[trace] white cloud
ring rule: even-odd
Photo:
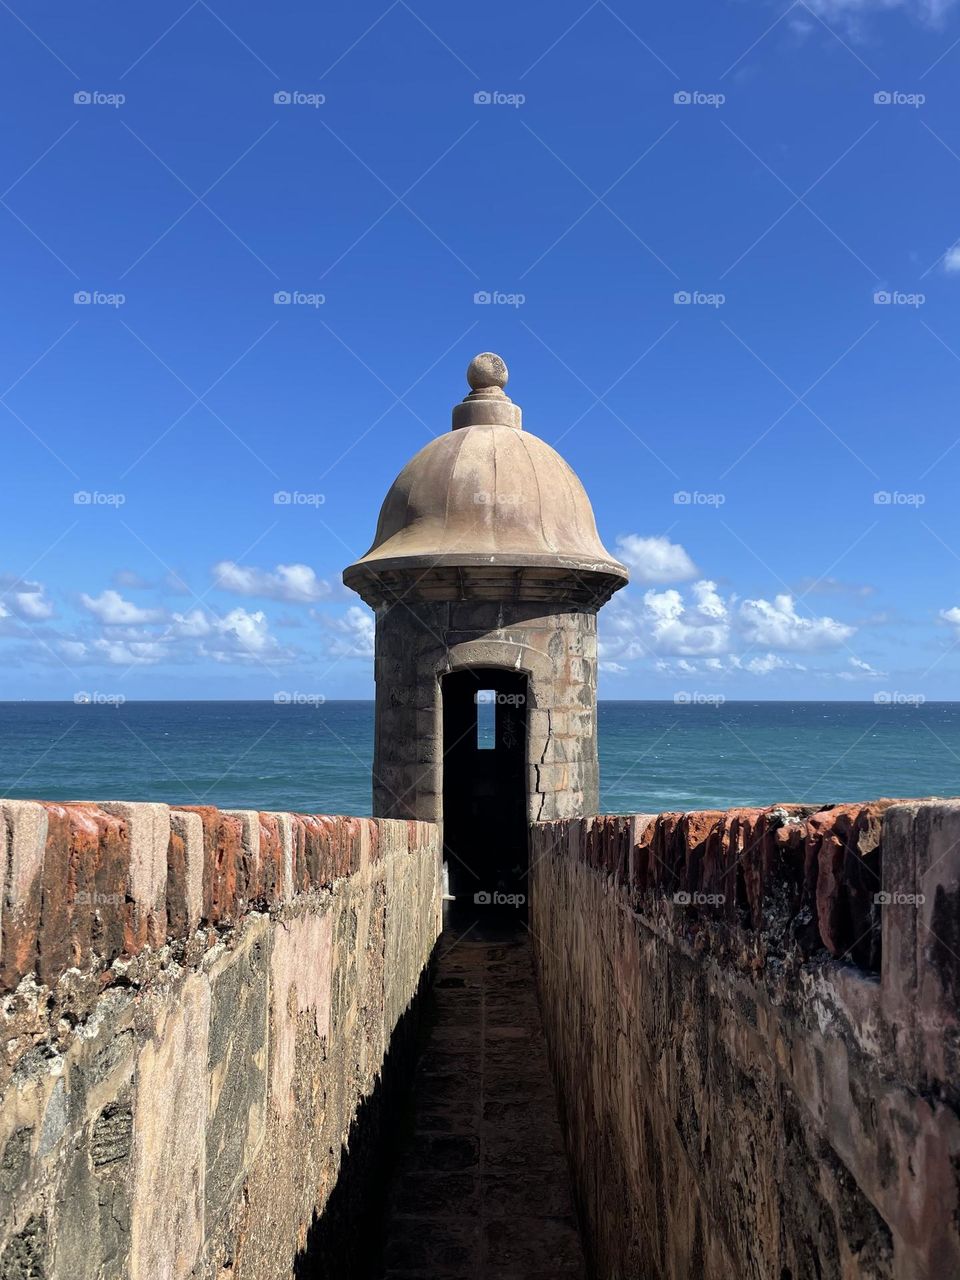
[[[201,608],[195,608],[187,614],[173,613],[173,627],[176,634],[185,637],[201,637],[209,634],[212,629],[212,622],[206,613]]]
[[[214,566],[213,573],[217,586],[237,594],[297,603],[310,603],[320,600],[329,594],[329,585],[318,577],[312,568],[304,564],[277,565],[273,571],[264,570],[250,566],[242,566],[228,560],[220,562]]]
[[[835,647],[854,634],[855,628],[828,616],[810,617],[798,614],[791,594],[786,593],[775,596],[772,602],[763,599],[743,600],[739,612],[739,624],[748,643],[772,649],[807,651]]]
[[[944,270],[950,274],[960,273],[960,241],[958,243],[949,248],[944,256],[943,261]]]
[[[46,620],[53,616],[54,611],[52,605],[45,597],[41,588],[35,590],[18,592],[14,594],[15,609],[23,618],[31,620]]]
[[[955,606],[940,611],[940,616],[943,620],[960,629],[960,607]]]
[[[837,677],[842,680],[851,681],[866,679],[885,679],[888,673],[875,669],[871,664],[852,655],[848,660],[850,670],[844,670],[837,672]]]
[[[909,17],[931,26],[939,26],[956,0],[805,0],[806,6],[825,20],[839,22],[849,29],[858,30],[860,19],[882,11],[903,10]]]
[[[730,637],[726,605],[716,591],[716,583],[703,579],[692,585],[693,605],[685,603],[680,592],[672,588],[663,592],[647,591],[643,598],[643,622],[650,649],[657,654],[696,655],[721,653],[729,647]]]
[[[164,647],[158,640],[127,640],[100,638],[93,641],[95,649],[103,654],[108,664],[122,666],[149,665],[160,661],[167,655]]]
[[[743,662],[737,661],[735,665],[741,667],[751,673],[760,676],[767,675],[776,670],[790,669],[805,670],[805,668],[771,652],[762,655],[758,655]]]
[[[327,619],[327,624],[335,634],[330,646],[330,652],[335,656],[358,657],[370,657],[374,656],[375,624],[373,613],[368,609],[356,605],[348,608],[342,618]]]
[[[197,652],[220,663],[255,661],[267,663],[291,661],[297,655],[291,650],[285,649],[270,632],[267,617],[261,609],[252,613],[239,606],[220,618],[197,609],[184,616],[179,614],[177,623],[182,635],[189,637],[204,637]]]
[[[634,533],[617,538],[616,546],[618,557],[630,568],[634,582],[654,584],[684,581],[696,576],[698,572],[696,565],[683,547],[670,541],[666,536],[643,537]]]
[[[4,598],[0,603],[0,617],[8,617],[12,615],[29,622],[47,620],[53,616],[54,610],[52,603],[46,598],[45,589],[41,583],[19,579],[11,575],[0,575],[0,594]]]
[[[85,609],[107,625],[134,625],[149,622],[159,621],[162,617],[162,611],[141,608],[126,600],[114,589],[106,589],[96,598],[83,593],[80,598]]]

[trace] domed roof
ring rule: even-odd
[[[381,510],[375,539],[368,553],[343,573],[346,585],[358,588],[373,576],[407,570],[418,572],[446,567],[497,566],[567,570],[576,575],[589,575],[603,599],[627,581],[627,570],[609,555],[599,538],[590,501],[576,473],[550,445],[520,429],[520,411],[503,392],[508,370],[500,358],[487,353],[473,360],[467,374],[473,393],[454,409],[454,430],[432,440],[407,463],[389,490]]]

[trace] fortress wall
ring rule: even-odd
[[[416,994],[440,927],[439,830],[427,823],[129,804],[48,804],[2,800],[0,816],[0,1277],[54,1280],[263,1280],[290,1276],[309,1253],[344,1262],[342,1248],[362,1248],[361,1218],[393,1078],[405,1075]]]
[[[544,1019],[587,1238],[604,1280],[754,1277],[764,1280],[837,1280],[858,1277],[935,1280],[960,1274],[960,802],[884,802],[820,810],[787,805],[763,810],[605,817],[532,826],[532,925]]]

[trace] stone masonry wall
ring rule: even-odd
[[[406,599],[377,611],[375,672],[377,695],[373,798],[376,814],[441,822],[443,738],[440,680],[446,673],[466,667],[499,667],[528,673],[527,789],[530,820],[537,822],[597,810],[599,777],[596,725],[597,611],[543,602],[421,601]]]
[[[791,804],[760,810],[595,818],[534,825],[531,838],[532,928],[546,1031],[587,1239],[600,1280],[754,1277],[758,1280],[945,1280],[960,1273],[960,801],[886,802],[812,810]]]
[[[388,1068],[404,1050],[404,1026],[440,927],[438,829],[424,823],[131,804],[50,804],[0,800],[0,1277],[7,1280],[261,1280],[302,1275],[350,1274],[349,1266],[325,1270],[324,1248],[354,1225]]]

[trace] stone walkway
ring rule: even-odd
[[[527,938],[503,943],[477,941],[448,932],[441,936],[426,1037],[417,1073],[416,1090],[391,1194],[384,1255],[385,1277],[407,1280],[584,1280],[584,1262],[574,1216],[554,1092],[547,1062]]]

